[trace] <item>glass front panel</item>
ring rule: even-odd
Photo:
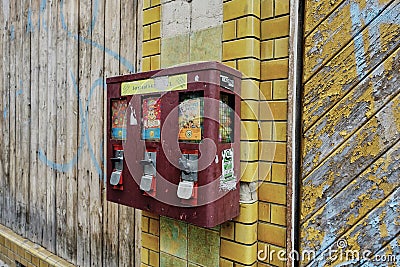
[[[142,97],[142,112],[143,116],[142,133],[142,139],[147,140],[160,140],[161,114],[161,98],[158,96],[151,96],[149,97]]]
[[[126,138],[126,120],[127,100],[125,99],[113,99],[115,100],[111,100],[111,124],[112,122],[111,129],[111,138],[117,140],[125,140]]]

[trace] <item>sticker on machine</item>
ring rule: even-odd
[[[224,191],[228,191],[235,190],[236,188],[236,177],[234,174],[234,159],[233,148],[231,148],[222,151],[222,175],[220,179],[220,190]]]

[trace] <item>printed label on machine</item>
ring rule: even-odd
[[[143,99],[142,105],[143,115],[143,120],[142,139],[146,140],[153,139],[159,139],[160,137],[161,116],[161,112],[160,97],[149,97]]]
[[[234,174],[234,159],[233,148],[231,148],[222,151],[222,175],[220,181],[220,189],[223,191],[230,191],[236,189],[236,177]]]
[[[113,139],[121,140],[125,140],[126,138],[126,121],[125,114],[126,116],[127,105],[126,100],[122,100],[116,99],[118,100],[112,100],[111,109],[112,122],[111,129],[111,135]]]
[[[201,98],[195,98],[193,99],[188,99],[182,102],[179,106],[179,140],[197,141],[201,140]]]

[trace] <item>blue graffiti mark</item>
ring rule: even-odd
[[[8,110],[7,106],[6,106],[3,111],[3,118],[6,119],[7,117]]]
[[[68,36],[74,38],[72,39],[78,40],[90,45],[103,51],[111,56],[117,60],[127,68],[131,73],[135,73],[135,67],[126,59],[114,51],[100,44],[77,34],[74,34],[69,31],[68,30],[63,13],[63,10],[64,0],[61,0],[60,5],[60,16],[62,27],[67,33]]]
[[[63,172],[67,172],[71,170],[78,161],[85,143],[85,141],[88,146],[90,157],[100,177],[104,177],[102,168],[96,158],[94,153],[92,144],[89,137],[88,123],[88,119],[89,105],[93,93],[95,89],[99,87],[105,89],[105,85],[104,80],[100,78],[95,81],[92,85],[89,92],[88,98],[85,103],[85,107],[83,107],[76,79],[71,70],[70,73],[71,79],[73,83],[74,89],[78,99],[79,110],[79,114],[81,118],[81,131],[80,136],[81,136],[77,151],[73,158],[69,162],[63,163],[57,163],[53,161],[49,160],[41,148],[39,148],[38,153],[39,159],[43,162],[49,167],[58,171]],[[102,161],[104,165],[104,160],[102,160]]]
[[[15,38],[15,30],[14,25],[11,25],[10,28],[10,36],[11,40],[14,40]]]
[[[98,12],[98,0],[94,0],[93,7],[93,11],[91,24],[88,30],[88,34],[91,34],[95,26],[97,20]]]
[[[23,94],[23,90],[21,89],[20,89],[16,91],[16,96],[18,96],[22,94]]]
[[[34,31],[34,29],[32,21],[32,10],[30,7],[28,10],[28,14],[26,30],[27,33],[31,32],[32,34]]]
[[[40,28],[41,24],[41,20],[42,22],[43,27],[47,32],[47,26],[45,18],[46,17],[41,15],[45,12],[45,11],[47,3],[47,0],[41,0],[40,7],[39,17],[38,24],[38,28]]]

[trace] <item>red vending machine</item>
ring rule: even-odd
[[[107,200],[205,227],[213,227],[239,215],[240,143],[240,97],[241,73],[218,62],[205,62],[147,72],[107,78],[107,106],[108,112],[107,135]]]

